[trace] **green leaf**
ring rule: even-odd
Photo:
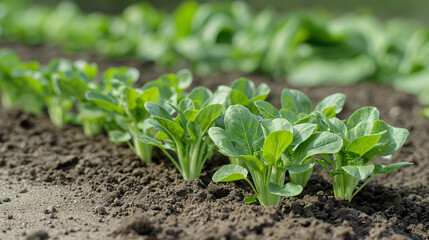
[[[280,159],[281,154],[285,151],[292,141],[293,137],[293,133],[286,131],[276,131],[271,133],[270,133],[265,140],[263,148],[263,156],[267,164],[272,165],[270,164],[275,164],[278,159]]]
[[[175,122],[167,119],[158,117],[154,117],[154,120],[156,120],[161,128],[160,130],[167,134],[168,135],[173,139],[171,140],[175,140],[177,143],[181,141],[182,136],[184,135],[185,131],[182,127]]]
[[[257,200],[256,196],[250,196],[252,197],[248,197],[244,199],[244,203],[249,204],[256,202]]]
[[[89,92],[86,94],[86,98],[90,101],[103,108],[109,111],[114,112],[121,114],[125,113],[124,112],[123,108],[120,107],[118,103],[114,98],[104,94],[96,92]]]
[[[225,124],[225,129],[228,136],[232,142],[236,143],[236,148],[241,152],[249,153],[247,154],[252,156],[254,152],[262,147],[264,140],[262,129],[255,115],[251,114],[248,109],[241,105],[233,105],[228,108],[226,112],[224,120]]]
[[[349,118],[347,122],[348,137],[347,135],[348,140],[353,140],[359,137],[369,135],[372,133],[373,127],[375,121],[379,120],[379,111],[374,107],[363,107],[354,112]]]
[[[312,105],[310,100],[305,94],[298,90],[296,90],[284,89],[281,95],[281,104],[282,108],[287,109],[298,114],[300,113],[304,113],[308,114],[310,113],[312,109]]]
[[[356,166],[343,166],[342,169],[350,175],[358,179],[362,180],[368,177],[372,173],[374,169],[374,165],[369,165],[363,166],[360,165]]]
[[[118,130],[108,131],[109,139],[109,140],[115,143],[121,143],[129,141],[131,138],[131,137],[130,133]]]
[[[293,128],[291,124],[285,119],[280,118],[276,118],[274,119],[263,119],[260,123],[265,136],[267,136],[271,133],[277,131],[286,131],[293,132]]]
[[[255,87],[252,81],[249,80],[245,78],[238,78],[240,79],[236,79],[231,85],[231,89],[240,91],[241,92],[246,96],[248,100],[253,98],[255,95]]]
[[[238,165],[233,164],[229,164],[224,166],[215,172],[215,173],[212,178],[213,181],[217,183],[220,182],[227,182],[245,179],[247,179],[248,172],[245,168]]]
[[[217,147],[219,152],[229,157],[238,157],[242,154],[241,153],[237,151],[229,138],[223,129],[218,127],[211,127],[208,132],[209,135],[212,140]]]
[[[332,131],[341,137],[341,138],[346,139],[347,135],[347,128],[343,122],[339,119],[335,117],[330,119],[329,118],[330,124],[330,130]]]
[[[335,107],[335,114],[336,114],[340,113],[343,107],[346,100],[346,95],[345,95],[341,93],[336,93],[329,96],[324,99],[315,107],[314,111],[318,111],[323,112],[323,110],[331,107]]]
[[[279,118],[281,117],[279,111],[273,106],[269,103],[265,101],[257,101],[256,100],[255,105],[258,109],[261,115],[265,118]]]
[[[302,163],[306,159],[317,154],[330,154],[339,152],[341,150],[343,142],[341,138],[335,134],[327,132],[323,132],[321,133],[316,133],[311,136],[306,140],[300,144],[299,144],[294,153],[293,159],[293,163]]]
[[[366,154],[367,156],[380,155],[384,156],[389,155],[393,153],[402,147],[407,138],[409,133],[406,129],[393,127],[380,120],[379,120],[374,123],[373,133],[384,132],[377,144]]]
[[[300,123],[302,124],[297,124],[293,126],[293,140],[292,145],[296,146],[297,145],[309,138],[315,131],[317,127],[317,125],[316,124],[308,123]]]
[[[152,115],[156,117],[166,119],[172,121],[173,121],[173,119],[167,110],[160,105],[152,102],[146,102],[145,105],[146,110]]]
[[[294,123],[295,123],[300,120],[299,114],[296,112],[289,109],[283,108],[279,110],[279,112],[282,118],[284,118],[288,120],[289,122]]]
[[[260,172],[262,171],[264,167],[261,161],[257,158],[253,156],[249,155],[240,155],[240,158],[247,164],[248,168],[250,168],[256,171]]]
[[[249,99],[244,93],[238,90],[233,90],[235,89],[231,90],[230,95],[231,105],[239,104],[244,106],[248,106],[250,104]]]
[[[362,156],[367,152],[370,150],[377,144],[381,137],[381,134],[376,134],[372,135],[359,137],[354,140],[349,144],[346,146],[345,151],[351,152],[357,154],[358,156]]]
[[[200,109],[205,102],[214,95],[213,94],[209,89],[208,89],[204,87],[196,87],[191,91],[187,97],[187,99],[191,99],[193,101],[193,105],[196,107],[189,107],[188,109]],[[184,112],[186,109],[183,109]],[[189,105],[189,103],[186,104]]]
[[[214,122],[220,115],[222,111],[223,106],[219,104],[214,104],[205,107],[199,111],[194,120],[195,128],[200,136],[204,135],[207,130],[212,126]]]
[[[141,134],[137,134],[137,137],[136,137],[138,141],[146,144],[153,145],[158,147],[162,147],[162,142],[152,137],[146,136],[148,135]]]
[[[286,184],[282,187],[274,183],[269,183],[268,186],[268,191],[273,194],[275,195],[289,197],[296,196],[300,194],[302,192],[303,188],[298,184],[296,184],[291,182]]]
[[[192,83],[193,79],[192,73],[187,69],[182,69],[184,70],[180,70],[177,74],[178,82],[178,89],[181,90],[176,92],[178,92],[179,95],[181,91],[187,89]]]
[[[158,103],[158,104],[161,103],[161,96],[158,88],[154,87],[153,88],[149,88],[143,91],[143,93],[138,97],[137,102],[139,105],[144,106],[145,103],[149,102]]]
[[[287,166],[287,170],[288,170],[290,174],[299,174],[304,172],[314,167],[315,161],[313,160],[309,162],[304,164],[296,164]]]
[[[264,83],[263,83],[259,85],[256,90],[255,97],[250,100],[253,102],[260,100],[265,100],[270,92],[270,89],[268,85]]]
[[[388,174],[396,170],[401,167],[411,165],[413,165],[413,163],[405,162],[398,162],[400,163],[395,163],[387,165],[376,164],[374,170],[374,174]]]

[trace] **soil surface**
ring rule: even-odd
[[[344,92],[348,100],[340,117],[345,118],[358,108],[369,105],[379,107],[382,119],[395,126],[408,128],[410,135],[402,150],[393,155],[392,162],[408,161],[415,163],[388,175],[378,176],[365,187],[351,202],[334,198],[330,178],[321,167],[317,166],[306,189],[297,197],[283,198],[279,207],[262,207],[257,204],[245,205],[242,200],[253,193],[245,182],[215,184],[210,180],[213,173],[228,160],[218,154],[207,164],[200,180],[184,181],[169,160],[159,151],[154,152],[154,162],[148,165],[142,164],[129,148],[111,143],[104,134],[92,137],[85,136],[80,126],[68,125],[60,129],[54,127],[47,115],[33,116],[18,110],[8,110],[0,108],[0,239],[236,239],[429,239],[429,120],[421,117],[420,112],[422,108],[414,96],[396,91],[390,87],[365,82],[352,86],[329,86],[314,88],[298,88],[306,93],[315,102],[332,93]],[[72,59],[84,59],[99,64],[101,71],[112,66],[126,65],[138,68],[141,72],[141,83],[154,79],[166,71],[149,64],[142,64],[136,61],[110,61],[85,53],[72,56],[64,56],[58,48],[51,46],[30,47],[11,43],[1,43],[0,47],[11,47],[25,60],[36,60],[46,63],[53,57],[65,57]],[[228,84],[243,74],[233,73],[223,73],[194,79],[194,86],[203,85],[213,90],[220,84]],[[273,89],[268,100],[278,106],[281,90],[291,85],[260,75],[245,75],[257,83],[266,82]],[[385,159],[376,160],[386,163]]]

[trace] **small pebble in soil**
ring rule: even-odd
[[[9,198],[5,198],[1,201],[4,202],[11,202],[11,199]]]
[[[106,207],[100,206],[99,206],[95,208],[95,213],[99,215],[106,215],[108,214],[105,208]]]
[[[7,218],[8,220],[12,220],[13,219],[13,215],[8,215]]]
[[[40,230],[35,232],[34,232],[28,235],[26,239],[27,240],[44,240],[49,239],[49,235],[46,231]]]
[[[18,192],[21,193],[27,193],[28,192],[27,188],[25,188],[20,191]]]

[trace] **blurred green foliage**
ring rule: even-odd
[[[296,85],[314,86],[324,84],[351,84],[361,80],[371,80],[381,83],[390,83],[400,90],[418,94],[422,103],[429,104],[429,31],[415,22],[399,19],[383,22],[369,14],[355,13],[334,17],[324,11],[296,11],[280,16],[271,8],[256,12],[243,2],[213,3],[184,2],[170,14],[156,9],[148,3],[138,3],[127,7],[120,15],[114,16],[99,13],[85,14],[73,2],[62,2],[55,8],[43,6],[28,6],[20,1],[8,1],[0,3],[0,36],[6,39],[33,44],[52,42],[61,46],[68,52],[90,50],[111,58],[133,58],[145,61],[153,61],[159,65],[167,67],[188,64],[199,74],[206,74],[215,71],[263,72],[276,77],[287,76],[288,81]]]

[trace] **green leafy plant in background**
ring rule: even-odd
[[[24,111],[38,115],[42,112],[44,105],[43,96],[41,96],[39,91],[27,83],[26,78],[22,73],[24,72],[35,75],[41,75],[38,73],[40,65],[36,62],[21,62],[18,56],[12,51],[6,49],[0,50],[0,82],[1,98],[3,106],[7,108],[17,107],[21,107]]]
[[[342,143],[341,138],[332,133],[325,132],[312,134],[316,128],[315,124],[308,123],[292,126],[285,118],[273,118],[261,120],[242,105],[234,105],[229,107],[225,115],[225,129],[214,127],[209,130],[209,134],[217,147],[219,152],[229,157],[240,158],[244,166],[233,164],[222,167],[213,175],[213,182],[226,182],[244,179],[250,184],[257,196],[245,199],[246,204],[258,199],[261,204],[265,206],[278,205],[281,196],[295,196],[301,193],[303,187],[295,183],[284,184],[286,172],[289,165],[298,168],[314,155],[322,153],[335,153],[341,149]],[[252,176],[253,185],[247,177],[248,170]]]
[[[209,89],[202,87],[197,87],[179,101],[177,106],[171,104],[166,108],[158,104],[151,102],[145,103],[145,108],[151,115],[152,119],[145,121],[153,126],[159,132],[153,137],[145,135],[139,135],[138,140],[143,143],[156,146],[164,152],[174,164],[185,180],[199,178],[203,167],[207,159],[211,157],[214,147],[213,143],[207,134],[208,129],[213,126],[217,118],[221,115],[224,102],[226,98],[226,94],[222,93],[213,94]],[[173,150],[176,154],[176,158],[170,155],[167,150]],[[174,111],[167,110],[172,108]]]
[[[344,105],[346,97],[343,93],[336,93],[329,96],[320,101],[312,111],[312,102],[304,93],[298,90],[290,89],[283,89],[281,96],[281,109],[278,110],[268,102],[260,101],[255,102],[255,104],[263,118],[279,118],[279,117],[287,119],[293,126],[300,129],[305,129],[309,126],[302,123],[313,123],[315,127],[311,129],[315,132],[323,132],[328,130],[325,128],[321,128],[321,120],[320,116],[322,115],[327,118],[333,118],[339,113],[340,113]],[[291,181],[305,187],[311,176],[315,162],[314,159],[308,159],[306,164],[297,166],[288,166],[289,174]]]
[[[323,160],[317,160],[328,172],[331,176],[335,197],[342,197],[350,201],[366,184],[379,174],[388,174],[403,166],[411,165],[412,163],[405,162],[395,163],[386,166],[379,164],[371,164],[371,160],[378,155],[385,156],[390,155],[402,147],[408,135],[408,130],[401,128],[396,128],[389,125],[379,119],[379,113],[377,109],[373,107],[364,107],[354,112],[347,120],[345,124],[337,118],[332,118],[327,122],[327,126],[339,136],[341,136],[344,145],[338,153],[333,154],[333,158],[328,155],[322,155]],[[356,190],[359,180],[367,180]]]
[[[30,6],[24,2],[17,0],[0,3],[0,38],[34,44],[52,42],[61,46],[68,52],[84,50],[92,50],[108,57],[122,58],[127,57],[147,61],[153,61],[160,65],[169,67],[187,63],[199,74],[206,74],[215,71],[261,72],[275,77],[286,76],[289,82],[296,85],[314,86],[328,84],[351,84],[364,80],[368,80],[393,85],[396,89],[418,95],[422,104],[429,105],[429,85],[426,80],[429,74],[429,41],[427,29],[411,21],[396,19],[383,23],[371,15],[365,14],[348,14],[343,16],[333,17],[321,11],[296,11],[279,18],[276,12],[268,8],[256,14],[245,2],[199,4],[195,2],[185,2],[170,14],[155,9],[147,3],[139,3],[129,6],[119,16],[110,16],[106,14],[84,14],[75,4],[68,2],[61,3],[55,8],[43,6]]]
[[[131,87],[139,78],[139,73],[135,68],[121,68],[110,68],[104,74],[102,83],[103,87],[103,92],[91,91],[86,94],[86,99],[105,110],[111,119],[105,127],[108,133],[110,140],[117,143],[127,143],[130,147],[140,158],[143,162],[150,162],[152,158],[152,146],[141,142],[137,140],[138,134],[152,135],[154,130],[143,122],[151,116],[144,107],[144,104],[150,101],[160,103],[167,101],[168,97],[163,95],[159,88],[155,87],[144,87],[140,89]],[[168,75],[171,79],[171,83],[175,82],[176,86],[178,82],[185,81],[189,82],[188,73],[175,75],[175,74]],[[171,87],[169,84],[167,87]]]

